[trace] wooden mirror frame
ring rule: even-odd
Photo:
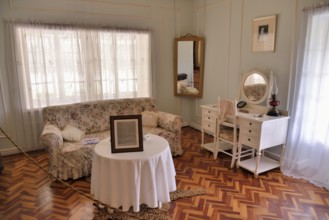
[[[256,69],[252,69],[243,75],[240,84],[240,94],[242,97],[242,99],[248,103],[253,104],[260,104],[265,103],[266,106],[266,101],[268,97],[269,93],[269,87],[270,87],[269,83],[269,79],[267,76],[267,75]],[[245,93],[244,87],[246,79],[253,74],[258,74],[263,77],[263,78],[265,81],[265,94],[258,100],[257,101],[251,100],[248,97]]]
[[[204,63],[204,38],[187,34],[186,36],[180,37],[175,39],[174,52],[174,96],[184,96],[202,98],[203,92],[203,85]],[[178,52],[179,45],[178,47],[179,42],[187,42],[192,40],[193,44],[193,82],[188,81],[188,75],[185,73],[181,73],[187,76],[181,75],[181,76],[186,78],[182,80],[178,80],[179,76],[178,67]],[[198,60],[198,68],[195,68],[195,55],[199,55]],[[186,79],[187,86],[180,83],[178,86],[179,82]],[[195,42],[197,42],[197,49],[195,49]],[[184,88],[184,92],[180,92],[182,87]],[[196,75],[196,70],[198,70],[198,75]],[[191,82],[193,85],[189,85]],[[196,50],[199,51],[200,52],[196,52]],[[197,86],[194,85],[197,84]]]

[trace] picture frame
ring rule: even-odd
[[[122,115],[120,116],[110,116],[110,125],[111,147],[111,152],[113,153],[134,152],[143,151],[143,146],[142,123],[142,115]]]
[[[274,52],[275,48],[276,25],[276,15],[273,15],[269,16],[257,18],[254,18],[252,24],[252,52]]]

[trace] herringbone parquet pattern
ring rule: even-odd
[[[251,173],[242,169],[229,169],[230,163],[230,157],[220,154],[216,161],[209,152],[200,149],[201,132],[185,126],[182,136],[182,145],[185,151],[184,155],[174,159],[177,175],[177,189],[206,188],[206,194],[190,198],[183,198],[172,203],[170,211],[174,219],[188,219],[192,220],[203,219],[261,219],[265,220],[284,219],[324,219],[329,220],[329,192],[324,189],[316,187],[306,181],[290,178],[282,175],[278,169],[260,175],[256,180]],[[0,219],[32,219],[92,219],[97,210],[92,206],[92,201],[60,183],[51,181],[46,173],[41,170],[23,155],[4,156],[3,160],[5,168],[0,177]],[[83,178],[78,180],[67,182],[85,193],[89,193],[90,183]],[[47,167],[47,154],[43,151],[38,151],[29,154],[43,166]]]

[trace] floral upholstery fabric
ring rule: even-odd
[[[182,119],[180,116],[158,111],[157,110],[154,98],[135,98],[133,99],[127,99],[105,100],[80,103],[65,105],[45,107],[42,112],[45,125],[43,132],[40,137],[42,145],[48,150],[49,156],[49,171],[55,176],[61,179],[65,180],[69,178],[77,179],[83,176],[90,175],[91,169],[93,149],[96,144],[84,145],[83,141],[71,142],[63,141],[63,137],[59,133],[68,123],[86,132],[84,139],[97,137],[100,141],[110,136],[109,119],[110,115],[123,115],[140,114],[144,111],[151,111],[156,112],[158,119],[158,126],[154,128],[146,127],[143,128],[143,134],[150,133],[164,137],[169,143],[173,157],[183,153],[180,143],[181,139],[181,131]]]

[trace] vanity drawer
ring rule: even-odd
[[[202,114],[204,119],[212,120],[216,119],[217,115],[217,111],[216,111],[209,109],[203,109]]]
[[[253,127],[242,127],[244,126],[240,127],[240,134],[243,135],[253,137],[258,137],[259,139],[260,135],[260,126],[256,127],[257,126]]]
[[[249,130],[260,131],[261,127],[261,123],[249,120],[248,120],[242,119],[244,120],[240,120],[240,129],[247,130]]]
[[[248,135],[244,133],[241,133],[239,137],[239,141],[241,144],[245,144],[245,145],[253,147],[258,148],[260,141],[260,136],[258,135],[254,136]]]
[[[260,123],[250,120],[248,120],[244,119],[240,121],[240,133],[239,140],[240,138],[240,143],[250,146],[254,147],[258,147],[260,142],[261,130],[261,123]]]
[[[214,121],[204,121],[203,123],[203,127],[201,127],[205,130],[211,131],[213,132],[217,131],[215,130],[216,128],[216,122]]]
[[[216,117],[212,115],[203,115],[203,119],[201,119],[205,122],[215,122],[216,121]]]

